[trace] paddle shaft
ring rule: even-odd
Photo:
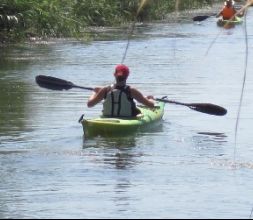
[[[188,106],[189,108],[189,104],[179,102],[166,99],[164,99],[156,98],[155,100],[159,101],[173,104],[180,105]]]

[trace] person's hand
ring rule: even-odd
[[[153,99],[154,101],[154,96],[150,95],[146,97],[148,98],[146,99]]]
[[[96,93],[98,93],[101,89],[101,87],[95,87],[93,91]]]

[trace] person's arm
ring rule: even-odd
[[[142,104],[146,106],[151,107],[151,108],[155,106],[155,101],[153,97],[154,96],[149,96],[147,97],[143,96],[143,94],[139,91],[137,89],[131,88],[131,91],[130,89],[132,97]]]
[[[221,10],[216,16],[217,18],[221,16],[222,16],[223,10]]]
[[[234,7],[235,13],[235,15],[236,13],[238,17],[243,17],[245,12],[246,11],[242,8],[239,10],[237,11]]]
[[[96,88],[95,88],[93,93],[88,100],[87,105],[89,108],[94,106],[98,103],[103,100],[104,97],[107,90],[107,87],[102,88],[98,87]]]
[[[236,11],[235,7],[233,7],[234,15],[238,14],[237,13],[237,9]]]
[[[226,6],[223,6],[219,12],[216,16],[217,18],[221,16],[223,16],[223,10],[224,10]]]

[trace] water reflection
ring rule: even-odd
[[[202,136],[207,141],[215,142],[220,143],[228,142],[227,137],[228,136],[224,133],[214,132],[198,132],[198,134]]]
[[[208,157],[219,157],[224,156],[226,151],[224,148],[225,144],[228,143],[228,138],[224,133],[214,132],[198,132],[197,134],[192,137],[192,142],[194,145],[194,149],[196,149],[198,153],[198,155]]]
[[[102,154],[103,162],[105,165],[109,165],[112,168],[127,170],[132,168],[140,163],[140,159],[143,155],[143,153],[138,151],[141,147],[143,143],[140,141],[146,136],[150,144],[156,144],[153,141],[152,136],[156,137],[159,134],[163,133],[164,129],[163,124],[163,120],[153,124],[140,129],[140,130],[135,133],[122,136],[103,137],[99,136],[86,138],[88,137],[83,136],[83,150],[86,152],[94,152],[94,151],[98,154]]]
[[[231,170],[236,170],[247,169],[252,170],[253,168],[253,162],[249,161],[242,161],[236,160],[236,161],[229,159],[223,159],[217,160],[219,159],[213,159],[212,162],[212,166],[220,168],[223,168]]]
[[[92,149],[100,152],[102,151],[104,155],[103,156],[103,163],[114,167],[117,169],[125,169],[129,168],[133,166],[138,162],[137,158],[141,156],[136,154],[134,149],[136,146],[136,137],[137,136],[133,135],[132,136],[122,137],[96,137],[92,139],[88,139],[83,138],[83,149],[90,150]]]
[[[27,98],[27,85],[19,80],[22,75],[17,76],[13,76],[13,72],[18,71],[22,72],[27,69],[29,63],[20,62],[10,59],[15,49],[11,47],[7,47],[5,48],[1,48],[0,57],[0,136],[12,133],[12,134],[17,132],[23,130],[25,125],[24,121],[25,115],[25,101]]]
[[[24,44],[22,45],[16,45],[5,47],[1,47],[0,52],[0,136],[11,135],[18,135],[28,128],[25,127],[27,121],[32,117],[32,113],[28,107],[28,103],[30,98],[34,93],[31,89],[32,84],[30,78],[32,77],[31,75],[30,68],[34,65],[46,60],[50,60],[50,56],[47,55],[52,53],[52,48],[47,46],[41,45],[28,45]]]
[[[15,82],[12,80],[5,79],[1,79],[0,94],[0,137],[3,133],[5,135],[9,133],[14,133],[17,131],[23,130],[25,125],[25,105],[27,97],[27,87],[24,83],[20,82]],[[1,70],[0,72],[0,78],[1,76]]]
[[[115,202],[115,207],[116,207],[119,213],[128,211],[130,206],[131,206],[131,201],[132,197],[129,194],[129,192],[131,188],[132,184],[129,178],[122,178],[121,180],[120,178],[117,184],[116,183],[114,189],[115,195],[113,198],[114,204]]]
[[[95,162],[96,164],[100,164],[107,168],[107,178],[109,177],[111,179],[113,188],[110,196],[115,208],[119,213],[128,211],[132,198],[130,194],[131,189],[133,185],[130,173],[132,174],[135,172],[135,168],[141,161],[143,154],[137,150],[138,146],[138,135],[134,134],[123,137],[95,137],[92,139],[87,139],[83,138],[83,151],[88,152],[93,152],[93,156],[97,155]]]
[[[21,198],[21,197],[23,185],[20,181],[16,181],[22,179],[19,174],[17,177],[17,175],[19,171],[17,165],[19,159],[20,159],[18,155],[24,155],[20,152],[17,152],[4,151],[0,152],[0,177],[1,175],[0,182],[0,218],[16,218],[21,218],[25,217],[21,214],[23,213],[17,214],[15,209],[12,205],[14,201],[16,202],[17,206],[22,205],[25,201],[26,200]]]

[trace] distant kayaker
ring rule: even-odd
[[[222,16],[223,20],[229,20],[232,19],[233,21],[237,12],[235,8],[234,7],[234,1],[232,0],[226,0],[224,3],[223,9],[218,13],[216,17],[218,17]]]
[[[103,100],[103,115],[109,117],[130,117],[138,115],[140,112],[136,106],[135,100],[144,105],[151,108],[155,106],[154,96],[149,96],[145,97],[140,91],[127,85],[126,82],[130,72],[128,67],[122,64],[118,64],[115,69],[114,76],[116,81],[115,84],[101,88],[96,88],[93,93],[90,97],[87,104],[88,107],[92,107],[94,106]]]

